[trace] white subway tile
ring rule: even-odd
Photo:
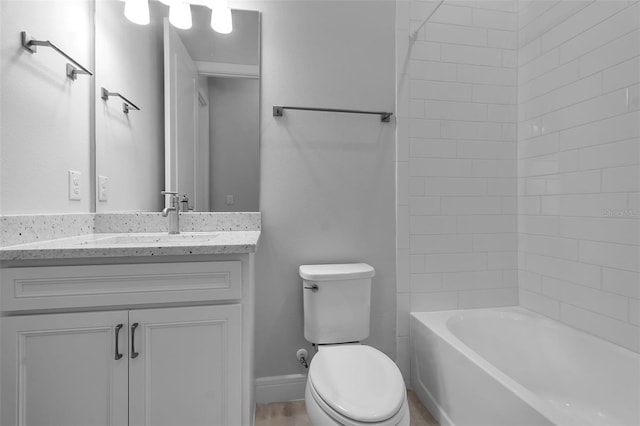
[[[451,158],[457,158],[457,145],[455,140],[445,139],[433,139],[411,138],[410,141],[410,153],[411,157]]]
[[[575,60],[560,66],[525,83],[520,85],[518,92],[518,98],[521,103],[533,98],[546,94],[553,90],[561,87],[578,80],[580,76],[579,60]]]
[[[502,53],[502,66],[508,68],[517,68],[517,55],[515,50],[503,50]]]
[[[458,299],[459,308],[463,309],[470,308],[495,307],[500,306],[514,306],[518,304],[518,288],[506,288],[502,289],[495,289],[460,291]]]
[[[548,216],[528,215],[522,214],[518,216],[518,231],[523,234],[546,235],[558,235],[559,233],[559,218],[555,216]],[[568,236],[561,233],[562,236]]]
[[[542,289],[542,275],[524,270],[518,270],[519,287],[525,290],[538,293],[541,293]]]
[[[520,177],[526,177],[548,175],[560,173],[566,173],[578,170],[578,151],[564,151],[547,155],[523,159],[518,162],[518,173]]]
[[[554,319],[560,319],[560,303],[557,301],[546,296],[526,290],[521,288],[519,291],[519,304],[524,307],[538,313]]]
[[[422,119],[426,118],[425,111],[425,101],[423,100],[409,99],[409,118],[415,118]],[[433,116],[428,118],[434,118]]]
[[[426,100],[424,104],[426,116],[432,119],[451,120],[474,121],[487,121],[487,106],[482,104],[474,103],[455,102],[432,100]]]
[[[467,83],[486,84],[502,86],[508,86],[512,87],[516,85],[516,70],[511,68],[494,67],[490,66],[466,65],[460,64],[457,68],[457,75],[458,81]]]
[[[513,50],[517,49],[517,32],[509,30],[507,31],[503,30],[489,29],[487,33],[487,45],[490,47]]]
[[[418,293],[414,295],[411,300],[411,312],[424,312],[456,309],[458,296],[457,292],[435,292],[433,293]]]
[[[411,274],[411,293],[418,293],[433,292],[442,291],[442,273],[421,273],[419,274]]]
[[[438,43],[423,41],[415,41],[410,49],[411,58],[413,59],[422,60],[439,61],[441,57],[441,45]]]
[[[508,105],[488,104],[488,121],[507,123],[515,123],[517,120],[517,105]],[[515,140],[515,135],[509,137],[511,140]]]
[[[516,87],[488,85],[484,85],[474,84],[472,90],[472,100],[475,102],[501,104],[505,104],[512,105],[516,103],[517,91]]]
[[[458,233],[491,233],[516,232],[516,215],[463,215],[458,217]]]
[[[621,63],[640,54],[640,30],[637,30],[616,40],[584,55],[580,57],[580,70],[581,76],[586,76],[604,69]]]
[[[513,228],[507,230],[510,232],[504,233],[478,234],[473,234],[473,248],[475,252],[483,252],[510,251],[516,252],[517,248],[517,235],[515,231],[515,225]]]
[[[561,87],[548,93],[521,103],[519,105],[519,121],[529,120],[536,117],[594,98],[602,93],[601,75],[596,74]]]
[[[473,85],[465,83],[442,82],[438,82],[419,80],[411,80],[411,97],[418,99],[443,100],[448,101],[471,101],[473,97]]]
[[[532,0],[519,0],[518,2],[519,28],[523,28],[535,21],[540,16],[561,0],[546,1]]]
[[[601,189],[601,173],[598,169],[593,171],[570,173],[564,173],[546,177],[546,194],[567,194],[590,193],[598,193]]]
[[[429,216],[411,216],[410,221],[410,231],[412,236],[423,234],[456,234],[456,216],[437,216],[431,215]]]
[[[595,49],[602,53],[604,45],[611,44],[621,37],[638,28],[637,20],[638,8],[637,4],[630,8],[619,12],[615,15],[566,42],[560,48],[560,55],[562,62],[566,62],[590,53]]]
[[[498,269],[502,270],[506,269],[514,271],[517,269],[517,251],[512,249],[508,251],[503,251],[487,252],[487,266],[489,270]],[[517,272],[516,277],[506,276],[503,272],[503,281],[506,286],[517,286]]]
[[[501,138],[502,128],[499,123],[480,122],[458,121],[443,121],[441,123],[441,134],[443,138],[458,139],[464,139],[469,140],[473,139],[478,140],[496,140]]]
[[[487,195],[510,195],[514,196],[517,195],[517,186],[515,178],[488,178],[487,181]]]
[[[518,157],[523,159],[557,152],[559,147],[559,133],[551,133],[518,142],[517,151]]]
[[[443,159],[421,158],[411,158],[409,162],[409,168],[410,176],[433,176],[466,177],[471,176],[471,160],[465,159]]]
[[[472,18],[472,24],[475,26],[496,29],[513,31],[517,31],[517,16],[515,13],[481,9],[473,9]]]
[[[619,320],[626,321],[628,314],[628,305],[627,298],[595,289],[571,283],[566,281],[543,277],[542,291],[544,295],[551,297],[557,300],[589,310]]]
[[[526,265],[526,270],[545,276],[572,282],[577,284],[589,286],[595,288],[599,288],[601,283],[601,276],[600,267],[595,265],[535,254],[525,253]]]
[[[562,304],[561,309],[561,320],[570,325],[637,352],[640,351],[640,331],[638,327],[625,322],[620,321],[567,304]]]
[[[581,169],[589,169],[613,167],[637,164],[640,162],[640,138],[630,140],[598,145],[593,147],[584,148],[579,151],[579,164]]]
[[[560,132],[558,136],[561,150],[567,150],[596,145],[602,144],[610,142],[635,138],[640,137],[640,113],[632,112],[593,122],[589,122],[581,126],[566,130]]]
[[[458,272],[442,273],[442,288],[447,291],[456,290],[468,290],[494,288],[501,288],[505,287],[502,280],[502,271],[474,271],[470,272]]]
[[[502,50],[494,48],[467,46],[463,45],[443,44],[441,47],[441,60],[444,62],[451,62],[461,64],[468,64],[494,66],[498,67],[502,65]]]
[[[521,234],[518,239],[518,252],[531,253],[558,258],[578,261],[578,241],[570,238],[561,238],[549,236],[539,235]]]
[[[491,197],[487,196],[475,197],[453,197],[450,196],[446,197],[442,197],[441,206],[441,210],[442,214],[464,215],[482,215],[491,214],[498,215],[502,213],[501,198],[499,197]]]
[[[431,120],[411,118],[409,123],[410,131],[409,135],[413,138],[438,138],[440,135],[441,122],[437,120]]]
[[[503,196],[502,199],[502,214],[511,214],[516,215],[517,213],[517,197],[513,196]]]
[[[433,61],[411,60],[409,66],[409,73],[412,79],[439,81],[446,82],[453,81],[457,81],[457,65],[455,64]]]
[[[518,198],[519,203],[518,206],[518,215],[541,215],[541,197],[537,196],[523,196]]]
[[[622,114],[627,113],[627,92],[623,89],[600,96],[559,110],[542,116],[542,124],[544,132],[554,132],[589,123],[599,120]]]
[[[435,42],[480,46],[487,46],[487,30],[479,27],[467,27],[458,25],[442,24],[435,22],[431,22],[425,26],[425,36],[427,40]]]
[[[638,244],[640,237],[640,221],[626,218],[604,217],[560,217],[558,231],[559,235],[565,237],[570,238],[614,243],[629,244]]]
[[[412,177],[408,179],[408,190],[409,196],[425,196],[425,179],[422,177]]]
[[[426,254],[441,253],[463,253],[472,251],[473,240],[471,235],[449,234],[445,234],[443,235],[410,235],[410,247],[412,253]]]
[[[426,177],[425,193],[428,195],[473,195],[480,196],[487,193],[487,184],[485,179],[471,178],[459,178],[437,177]]]
[[[615,210],[626,211],[626,194],[615,194],[589,194],[553,195],[541,197],[541,214],[546,215],[574,216],[585,217],[604,217],[610,211]]]
[[[441,214],[441,201],[440,197],[410,197],[409,206],[409,210],[411,215],[436,215]],[[409,216],[407,212],[407,228],[406,230],[408,236],[409,232],[408,226],[409,222],[408,218]]]
[[[636,245],[624,245],[611,243],[590,241],[580,241],[580,261],[582,262],[630,271],[640,272],[640,247]]]
[[[560,24],[551,28],[541,36],[542,47],[543,51],[547,51],[562,44],[570,40],[626,7],[626,3],[619,1],[596,1],[591,3],[583,9],[578,11]]]
[[[629,322],[637,326],[640,326],[640,302],[639,300],[635,300],[629,299]]]
[[[603,84],[603,90],[606,92],[625,87],[638,83],[640,79],[640,56],[635,57],[618,65],[617,65],[604,70],[602,74]]]
[[[510,12],[516,13],[517,5],[517,1],[513,0],[484,0],[480,1],[476,0],[456,0],[455,4],[468,7],[479,9],[497,10],[499,11]]]
[[[425,262],[424,255],[422,255],[410,254],[410,260],[409,258],[410,266],[410,274],[424,273],[425,267]]]
[[[429,22],[438,23],[445,23],[468,26],[472,26],[472,9],[468,7],[464,7],[454,2],[448,4],[445,2],[432,17]],[[428,12],[418,16],[424,16],[423,20],[430,13],[432,9]],[[436,2],[431,4],[435,6]]]
[[[472,170],[471,172],[472,176],[479,177],[506,178],[516,177],[517,174],[516,169],[516,164],[514,160],[494,160],[474,159],[472,162]]]
[[[602,288],[606,291],[627,297],[636,299],[640,299],[640,273],[604,267],[602,270],[603,276]]]
[[[525,43],[542,35],[574,14],[589,4],[589,1],[558,1],[543,13],[527,23],[528,24],[520,31],[520,35]]]
[[[534,59],[540,56],[542,52],[541,47],[541,42],[538,37],[527,44],[520,47],[517,52],[518,60],[518,65],[522,66],[530,62]]]
[[[635,166],[620,167],[602,170],[602,190],[605,192],[627,192],[640,191],[640,165],[633,165]],[[636,141],[636,143],[640,143],[640,141]]]
[[[431,254],[425,255],[425,270],[428,272],[444,272],[467,271],[474,271],[486,269],[487,262],[486,253],[451,253],[449,254]]]

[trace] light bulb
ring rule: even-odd
[[[231,33],[233,29],[231,9],[228,7],[216,7],[212,9],[211,22],[211,28],[215,31],[222,34],[227,34]]]
[[[183,29],[187,29],[191,28],[192,24],[192,18],[191,13],[190,4],[182,1],[176,1],[171,4],[169,12],[169,20],[172,25],[178,28]]]
[[[150,21],[148,0],[126,0],[125,4],[124,13],[125,17],[132,22],[141,25],[147,25]]]

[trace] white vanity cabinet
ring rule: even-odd
[[[253,324],[253,254],[199,256],[199,261],[186,261],[151,259],[141,263],[120,263],[116,260],[86,261],[62,265],[55,262],[5,263],[0,271],[1,342],[2,346],[0,391],[2,402],[0,413],[1,425],[65,425],[154,425],[244,425],[253,422],[252,356]]]

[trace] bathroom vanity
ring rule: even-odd
[[[118,425],[249,425],[253,423],[253,318],[254,254],[260,232],[248,231],[184,233],[174,237],[159,233],[95,234],[0,248],[0,276],[2,404],[0,412],[2,425],[83,424]]]

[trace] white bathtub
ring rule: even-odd
[[[411,313],[411,385],[421,400],[442,424],[508,426],[531,425],[640,425],[640,355],[519,307]]]

